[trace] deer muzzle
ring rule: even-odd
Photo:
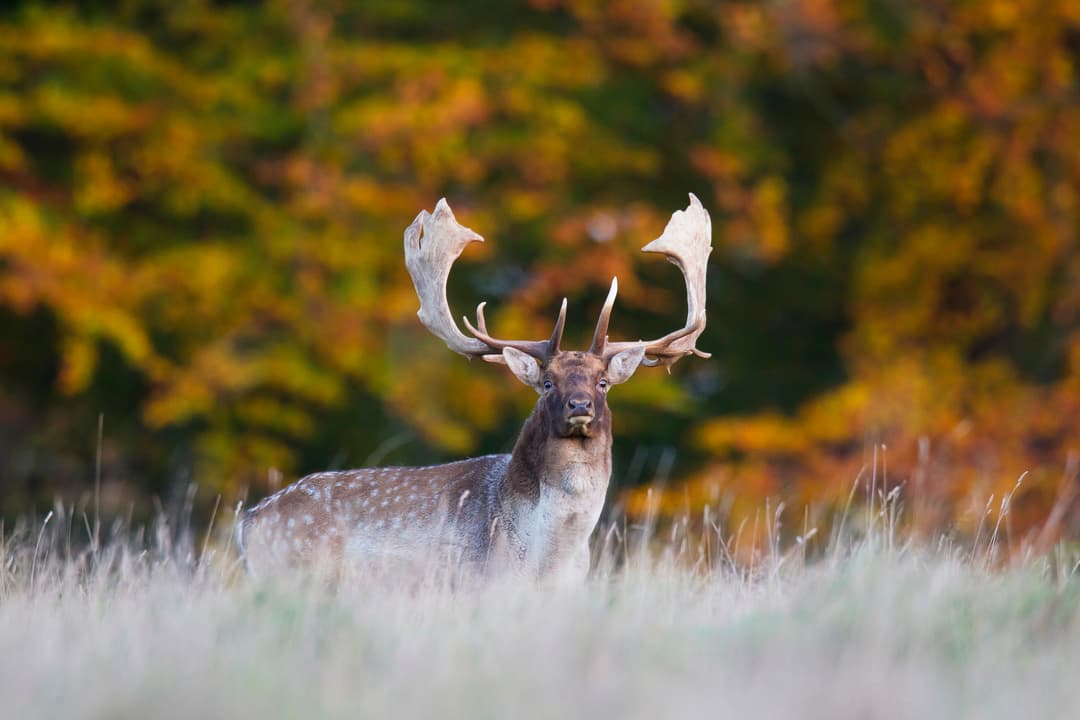
[[[590,424],[594,418],[592,400],[585,394],[574,394],[567,400],[566,409],[566,423],[570,435],[586,435]]]

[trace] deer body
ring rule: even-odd
[[[561,579],[583,577],[589,565],[588,539],[602,511],[611,472],[611,432],[606,418],[593,417],[589,435],[552,436],[547,405],[542,398],[524,425],[512,454],[493,455],[429,467],[388,467],[317,473],[305,477],[250,509],[238,529],[238,538],[251,571],[283,560],[292,563],[385,561],[397,558],[450,558],[476,569],[518,572]]]
[[[510,454],[488,456],[428,467],[388,467],[317,473],[305,477],[250,509],[237,524],[237,540],[248,571],[258,574],[282,564],[338,568],[346,564],[386,563],[396,567],[447,559],[479,572],[508,572],[563,581],[581,580],[589,569],[589,539],[601,514],[611,475],[611,423],[606,398],[609,388],[629,379],[640,365],[668,365],[689,354],[704,355],[693,346],[704,327],[704,275],[711,231],[707,214],[692,195],[689,209],[674,214],[664,234],[644,249],[663,253],[682,270],[687,282],[689,311],[686,327],[655,341],[608,343],[607,326],[618,285],[614,280],[588,352],[562,351],[559,346],[565,321],[565,299],[550,341],[503,341],[487,335],[482,304],[478,307],[476,327],[464,320],[473,337],[464,336],[453,321],[444,294],[449,267],[465,246],[482,238],[457,223],[444,200],[431,215],[423,211],[405,233],[407,263],[421,301],[420,321],[457,352],[507,365],[517,378],[537,391],[539,397]]]

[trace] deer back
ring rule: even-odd
[[[430,553],[436,550],[452,550],[468,561],[483,560],[497,487],[502,484],[510,461],[510,455],[491,455],[447,464],[424,467],[383,467],[311,474],[267,498],[246,512],[238,527],[237,538],[250,571],[257,573],[261,566],[374,559]]]

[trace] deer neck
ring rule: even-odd
[[[568,438],[552,437],[544,411],[538,406],[526,422],[514,448],[499,500],[499,519],[513,555],[533,566],[542,574],[559,574],[568,569],[579,574],[588,570],[588,539],[600,517],[611,474],[611,428],[606,422],[589,438],[576,437]]]
[[[538,499],[543,491],[561,493],[570,498],[585,497],[599,492],[602,496],[606,493],[611,471],[611,456],[612,438],[607,414],[591,437],[555,437],[550,433],[548,419],[539,403],[527,420],[513,450],[506,478],[506,490],[511,495]]]

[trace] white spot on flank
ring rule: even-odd
[[[304,522],[308,525],[312,525],[314,521],[314,520],[313,516],[309,514],[305,514],[303,518]]]
[[[295,519],[291,518],[289,518],[287,522],[287,527],[289,528],[293,528],[295,524]]]

